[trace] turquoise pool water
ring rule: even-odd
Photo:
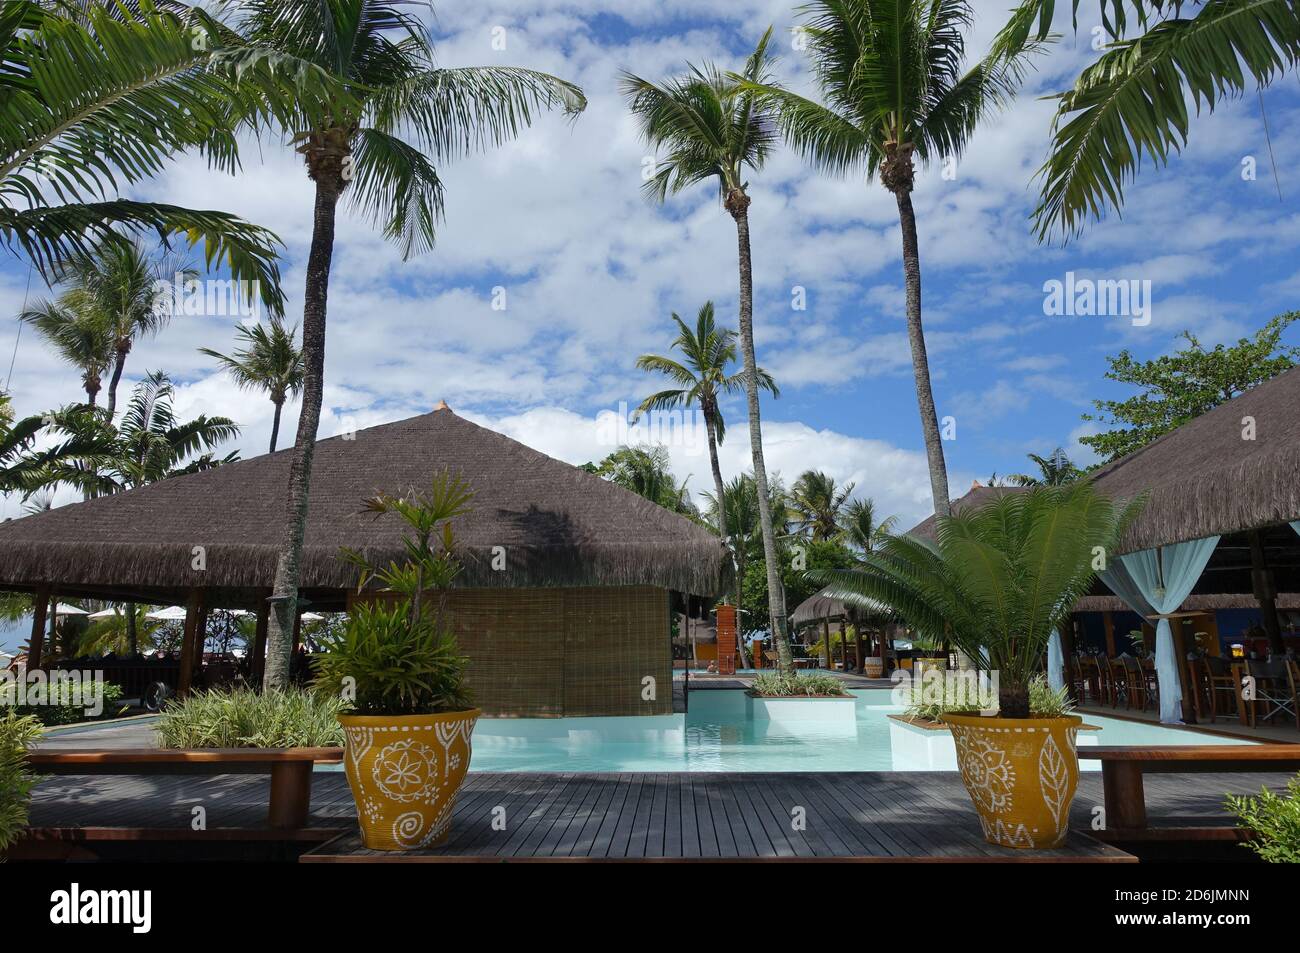
[[[892,721],[887,716],[900,710],[890,704],[890,690],[859,691],[852,702],[810,702],[805,705],[833,705],[830,718],[803,717],[789,721],[750,718],[743,691],[711,689],[690,692],[688,714],[640,717],[533,719],[481,719],[474,732],[471,771],[618,772],[759,772],[951,770],[951,738],[944,732],[924,733]],[[1080,733],[1080,744],[1127,745],[1212,744],[1247,744],[1252,743],[1167,727],[1088,715],[1084,720],[1101,731]],[[1083,762],[1085,768],[1096,769],[1097,762]]]

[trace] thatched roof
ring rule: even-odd
[[[1259,602],[1252,593],[1195,593],[1188,596],[1179,607],[1179,611],[1201,611],[1210,612],[1223,609],[1259,609]],[[1126,612],[1132,609],[1116,595],[1090,595],[1082,598],[1076,603],[1073,612]],[[1288,610],[1300,609],[1300,593],[1279,593],[1276,598],[1277,608]]]
[[[1098,489],[1114,499],[1129,499],[1148,491],[1148,502],[1126,533],[1119,552],[1123,553],[1176,542],[1276,525],[1300,518],[1300,367],[1288,371],[1172,431],[1143,448],[1101,468],[1092,476]],[[1253,418],[1255,439],[1243,439],[1244,418]]]
[[[400,558],[403,525],[396,517],[361,514],[361,501],[379,491],[394,493],[427,487],[433,473],[445,469],[466,479],[475,492],[471,512],[454,524],[465,568],[457,584],[476,587],[652,585],[705,596],[721,591],[726,562],[723,546],[707,529],[602,479],[471,422],[444,408],[424,415],[320,441],[316,446],[301,579],[304,590],[340,590],[356,584],[356,571],[338,558],[340,546],[357,547],[373,559]],[[0,588],[21,588],[44,582],[56,583],[62,593],[174,597],[189,587],[204,587],[228,605],[253,604],[252,589],[271,586],[284,523],[284,507],[291,451],[285,450],[201,473],[178,477],[114,496],[78,503],[0,524]],[[196,545],[206,550],[206,570],[191,568]],[[492,569],[493,547],[504,547],[505,571]]]
[[[847,613],[855,608],[855,604],[851,602],[847,604],[841,599],[832,595],[835,586],[829,586],[802,601],[790,615],[790,624],[796,628],[824,620],[834,620],[847,618]],[[892,614],[886,607],[873,601],[870,607],[862,603],[856,607],[860,618],[877,620]]]

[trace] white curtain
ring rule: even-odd
[[[1100,575],[1104,583],[1135,611],[1144,616],[1160,616],[1156,628],[1156,665],[1160,698],[1160,721],[1167,724],[1180,724],[1182,691],[1179,674],[1182,662],[1176,656],[1170,623],[1164,616],[1178,610],[1202,573],[1219,540],[1217,536],[1140,551],[1122,556]]]
[[[1292,521],[1290,524],[1295,531],[1300,535],[1300,520]]]
[[[1049,639],[1047,657],[1047,674],[1049,686],[1055,691],[1059,691],[1064,685],[1064,678],[1063,673],[1064,661],[1061,640],[1058,630],[1054,628]]]

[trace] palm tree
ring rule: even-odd
[[[935,545],[909,536],[887,536],[860,568],[809,573],[827,585],[831,597],[885,604],[926,638],[951,642],[986,669],[996,671],[1002,718],[1029,717],[1028,682],[1039,669],[1052,630],[1066,622],[1078,598],[1087,593],[1095,576],[1092,564],[1095,547],[1111,548],[1141,501],[1120,509],[1098,494],[1089,482],[1081,481],[1064,486],[1037,488],[1026,493],[1004,495],[983,507],[937,520]]]
[[[736,331],[716,328],[713,303],[709,301],[700,308],[694,332],[675,312],[671,316],[678,328],[678,334],[671,346],[682,352],[684,364],[670,357],[646,354],[638,358],[636,365],[640,370],[657,372],[669,377],[679,386],[658,392],[646,398],[637,409],[636,416],[655,410],[698,404],[705,421],[712,474],[717,501],[724,499],[724,487],[716,448],[725,440],[725,423],[718,404],[720,395],[734,393],[742,387],[743,373],[728,374],[727,369],[736,357]],[[779,391],[771,375],[758,367],[759,385],[778,397]],[[722,539],[726,539],[722,513],[719,508],[715,524]]]
[[[269,329],[260,323],[250,327],[241,325],[236,330],[236,335],[246,346],[229,356],[208,348],[199,348],[201,352],[216,359],[241,388],[265,390],[274,406],[274,412],[269,451],[275,452],[283,405],[287,398],[301,393],[305,372],[302,350],[296,344],[297,327],[286,329],[282,320],[272,317]]]
[[[746,172],[761,168],[775,145],[776,133],[770,117],[754,95],[714,66],[690,67],[688,75],[659,84],[625,72],[621,87],[647,143],[668,152],[644,187],[648,196],[658,202],[704,181],[716,180],[722,203],[737,227],[739,278],[739,329],[754,475],[760,511],[774,643],[782,669],[793,670],[776,538],[772,529],[770,488],[763,455],[759,394],[760,380],[753,340],[753,286],[748,211],[752,199],[747,190]],[[764,84],[770,81],[770,27],[748,59],[740,76],[749,83]]]
[[[850,483],[840,488],[833,478],[821,471],[807,470],[795,482],[788,497],[800,532],[807,533],[813,541],[830,541],[841,534],[841,514],[856,484]]]
[[[621,447],[608,456],[598,465],[586,464],[585,469],[669,510],[683,515],[694,516],[697,510],[690,501],[685,479],[679,484],[671,470],[668,449],[661,445]]]
[[[572,116],[586,107],[579,87],[545,73],[511,67],[436,68],[430,31],[397,0],[244,0],[229,6],[232,28],[254,47],[275,49],[280,56],[329,75],[348,96],[328,115],[292,117],[284,124],[315,185],[312,239],[306,267],[303,323],[304,374],[301,409],[289,475],[285,531],[274,580],[265,685],[282,688],[288,680],[313,453],[322,404],[327,301],[338,203],[346,190],[356,211],[382,227],[386,237],[398,243],[404,257],[430,249],[443,211],[443,184],[435,164],[510,140],[531,123],[537,113],[559,107]]]
[[[1260,90],[1281,78],[1300,61],[1300,8],[1291,0],[1204,0],[1190,16],[1182,17],[1184,3],[1167,0],[1098,0],[1110,45],[1059,98],[1049,158],[1040,170],[1041,196],[1033,217],[1040,240],[1058,234],[1066,240],[1107,209],[1121,210],[1125,183],[1133,179],[1144,157],[1161,166],[1189,140],[1188,97],[1199,112],[1212,112],[1219,101],[1244,94],[1251,82]],[[1008,49],[1034,38],[1040,41],[1048,37],[1057,0],[1023,0],[1003,34]],[[1071,0],[1076,19],[1081,0]]]
[[[965,39],[973,14],[966,0],[814,0],[802,8],[808,20],[799,28],[812,58],[812,69],[826,105],[769,84],[745,81],[741,84],[775,109],[784,136],[803,157],[836,176],[864,170],[895,196],[901,229],[908,335],[935,512],[941,516],[949,513],[949,486],[930,378],[922,321],[920,260],[916,218],[911,199],[917,157],[925,163],[958,157],[981,120],[1010,97],[1021,76],[1021,63],[1038,45],[1027,40],[1010,56],[1003,45],[965,71]]]
[[[71,283],[70,294],[109,326],[112,339],[113,360],[107,398],[107,414],[110,422],[116,414],[118,390],[126,360],[136,340],[156,334],[172,317],[172,302],[159,292],[160,287],[197,280],[198,272],[183,257],[161,249],[153,255],[141,241],[116,240],[104,242],[86,254],[75,256],[63,270],[61,277]]]
[[[1039,475],[1015,474],[1008,476],[1007,480],[1013,485],[1023,487],[1050,486],[1059,486],[1075,481],[1084,475],[1084,471],[1071,462],[1063,447],[1058,447],[1046,458],[1032,452],[1027,456],[1039,468]]]
[[[705,493],[705,498],[709,504],[706,515],[711,522],[722,527],[721,534],[723,540],[731,550],[735,568],[735,587],[734,604],[741,609],[744,576],[750,549],[761,536],[760,515],[756,483],[751,474],[741,474],[727,483],[720,495]]]
[[[324,73],[284,61],[265,50],[234,42],[204,11],[174,11],[147,4],[59,4],[28,0],[8,0],[0,6],[0,243],[53,281],[69,259],[91,254],[98,244],[122,242],[122,233],[155,233],[161,240],[178,236],[187,246],[202,242],[209,267],[227,266],[235,278],[255,282],[263,302],[274,310],[282,308],[276,252],[279,241],[269,232],[226,213],[107,197],[110,190],[133,186],[157,174],[180,150],[201,149],[214,167],[233,173],[239,162],[232,124],[261,122],[292,112],[317,114],[342,96]]]
[[[20,319],[32,325],[65,362],[79,369],[89,408],[95,407],[102,384],[102,376],[112,364],[114,343],[111,327],[100,312],[88,306],[84,295],[72,290],[62,295],[57,302],[41,301],[20,315]]]
[[[886,536],[892,533],[897,521],[897,516],[890,516],[882,520],[877,520],[876,505],[871,498],[851,500],[844,509],[841,523],[844,540],[864,555],[870,554]]]

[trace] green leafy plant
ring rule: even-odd
[[[29,770],[26,758],[27,751],[40,736],[41,726],[33,717],[21,715],[11,709],[5,709],[0,715],[0,860],[26,827],[32,787],[41,779]]]
[[[406,715],[465,710],[472,706],[463,682],[468,659],[460,655],[454,636],[444,621],[446,591],[460,570],[451,520],[465,513],[472,494],[466,482],[445,472],[434,475],[429,490],[399,497],[382,493],[367,501],[364,508],[378,517],[395,514],[414,531],[403,540],[405,559],[378,566],[357,550],[343,549],[343,557],[361,570],[358,592],[372,582],[383,583],[379,591],[396,597],[359,603],[350,612],[345,625],[317,637],[324,651],[313,658],[316,688],[347,700],[356,714]],[[428,592],[437,591],[438,599],[430,603]]]
[[[1049,718],[1062,717],[1072,713],[1075,706],[1066,686],[1053,690],[1044,675],[1034,676],[1029,685],[1029,699],[1031,715],[1036,718]]]
[[[70,685],[50,687],[46,704],[15,705],[15,686],[11,684],[0,686],[0,708],[8,709],[20,717],[31,717],[40,724],[48,727],[71,724],[112,717],[122,714],[127,708],[120,703],[124,694],[122,686],[107,682],[102,685],[102,713],[97,716],[88,715],[86,710],[94,704],[93,689],[87,684],[83,687]]]
[[[857,569],[824,571],[819,580],[829,586],[828,595],[852,602],[867,599],[887,605],[905,622],[926,637],[943,637],[978,662],[980,669],[998,672],[999,708],[1002,718],[1030,717],[1029,684],[1039,669],[1052,631],[1065,623],[1075,603],[1090,588],[1098,568],[1140,503],[1119,507],[1101,495],[1086,481],[1005,495],[973,511],[937,519],[935,543],[911,536],[889,536]]]
[[[909,683],[910,703],[905,707],[904,714],[911,719],[938,722],[942,714],[970,714],[994,709],[996,700],[987,685],[980,684],[977,679],[955,679],[946,677],[937,679],[912,679]]]
[[[801,674],[791,671],[780,671],[760,674],[754,678],[751,688],[752,693],[766,697],[798,697],[803,696],[826,697],[838,697],[848,695],[840,680],[828,674],[818,672]]]
[[[1288,782],[1286,795],[1282,797],[1264,787],[1258,797],[1242,796],[1227,796],[1226,808],[1237,817],[1241,825],[1255,831],[1256,837],[1243,845],[1254,851],[1261,859],[1273,863],[1300,863],[1300,775]]]
[[[317,747],[334,747],[343,745],[343,731],[336,718],[344,705],[337,696],[292,689],[257,692],[247,688],[230,691],[193,692],[185,698],[169,702],[161,714],[156,727],[160,744],[164,748]]]

